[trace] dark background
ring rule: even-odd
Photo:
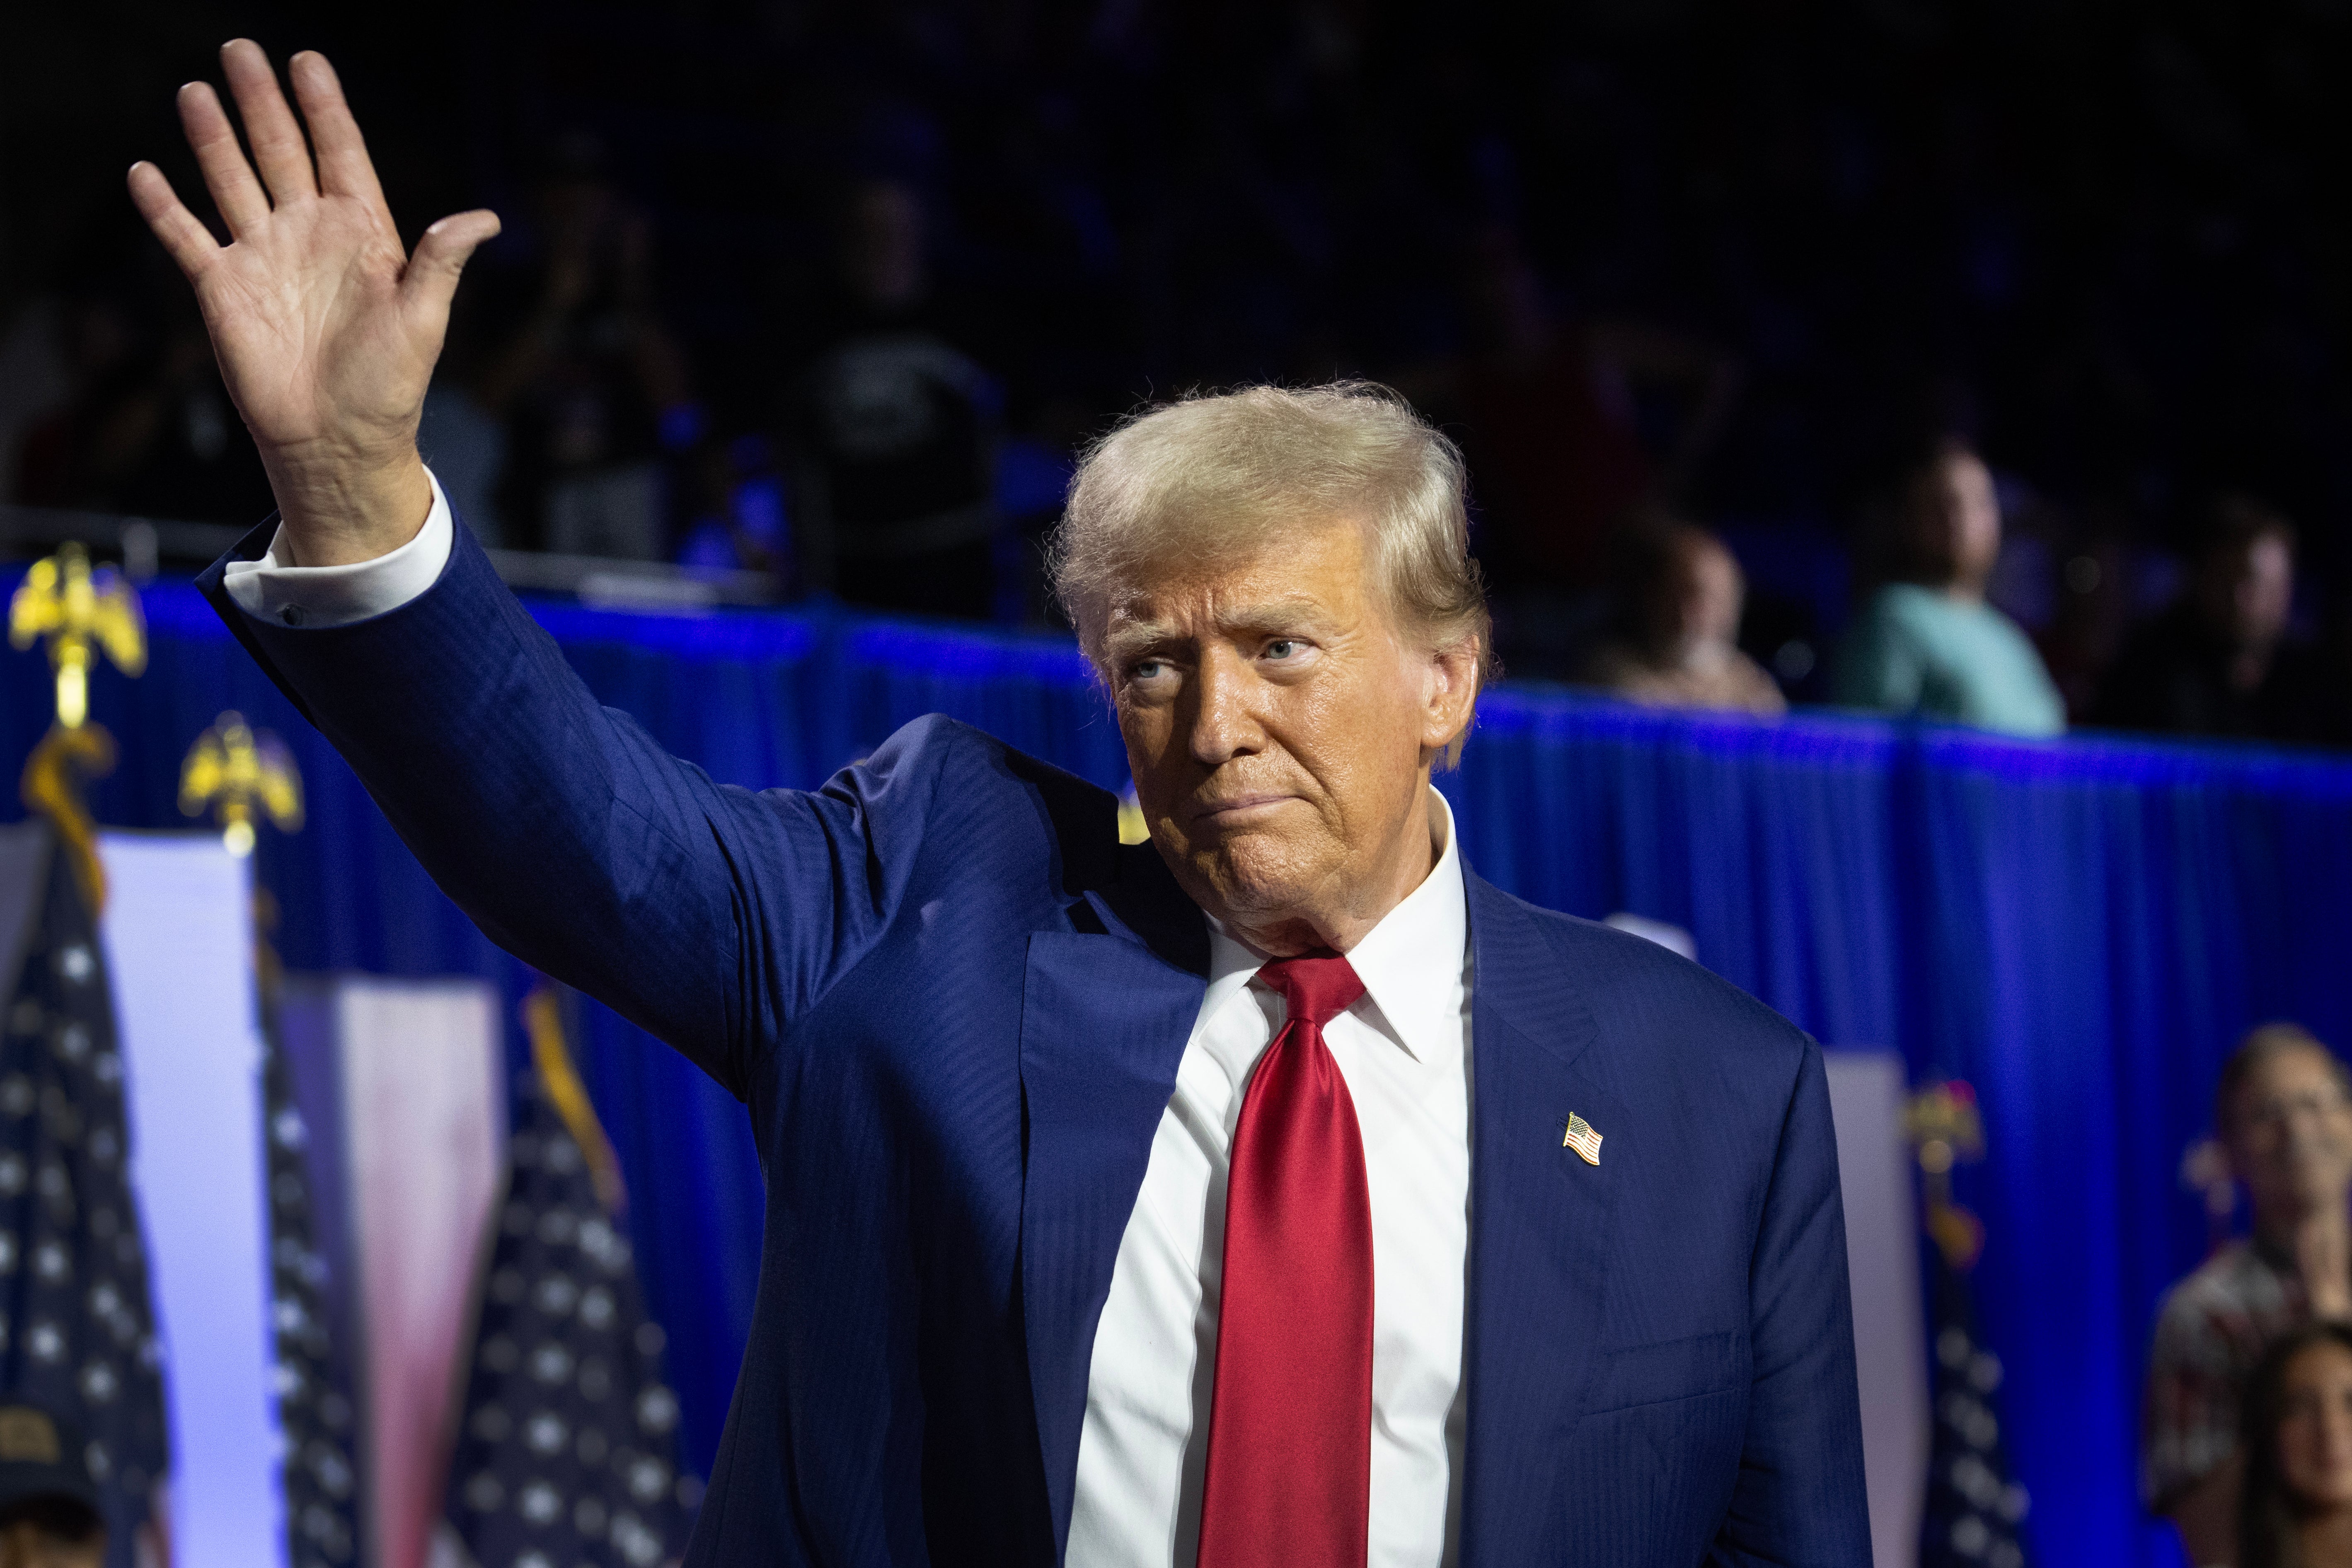
[[[840,192],[865,178],[903,181],[927,206],[938,287],[1004,392],[1007,431],[1057,455],[1143,397],[1255,377],[1375,376],[1414,389],[1474,346],[1465,279],[1481,247],[1507,242],[1531,259],[1563,321],[1631,319],[1734,355],[1746,374],[1736,411],[1679,499],[1740,544],[1764,618],[1833,618],[1837,558],[1879,451],[1927,405],[1980,437],[2028,548],[1994,595],[2041,635],[2063,616],[2063,564],[2091,549],[2128,558],[2132,614],[2162,601],[2185,531],[2216,489],[2250,490],[2303,529],[2307,622],[2320,619],[2352,506],[2352,384],[2347,384],[2347,5],[2341,0],[2253,0],[2242,4],[1636,3],[1473,7],[1416,4],[815,4],[274,5],[198,4],[20,6],[0,60],[0,308],[95,284],[140,292],[151,321],[185,309],[180,286],[121,194],[124,167],[153,156],[194,195],[171,99],[230,35],[328,51],[342,72],[404,231],[477,203],[509,219],[480,270],[520,272],[532,257],[531,184],[551,138],[587,130],[655,233],[658,301],[718,434],[757,430],[802,319],[823,295]],[[268,502],[245,478],[177,489],[178,513],[246,521]],[[1644,437],[1664,451],[1679,409],[1639,408]]]

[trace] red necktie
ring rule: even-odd
[[[1373,1330],[1373,1257],[1368,1182],[1359,1125],[1348,1089],[1323,1038],[1323,1026],[1365,991],[1345,958],[1328,953],[1268,963],[1256,977],[1286,998],[1286,1018],[1249,1082],[1232,1150],[1214,1380],[1200,1528],[1199,1568],[1362,1568],[1367,1557]]]

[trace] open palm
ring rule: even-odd
[[[181,201],[154,164],[135,164],[129,177],[133,202],[194,287],[227,389],[260,449],[291,524],[300,499],[341,492],[415,465],[415,433],[459,271],[475,247],[499,231],[494,215],[474,211],[441,220],[425,232],[412,258],[403,248],[360,132],[330,64],[315,52],[294,56],[289,68],[310,134],[307,141],[260,47],[241,39],[224,47],[223,63],[253,151],[249,163],[216,94],[202,82],[181,89],[182,123],[232,242],[223,247]]]

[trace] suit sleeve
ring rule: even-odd
[[[699,769],[668,755],[625,714],[601,707],[460,526],[446,567],[429,590],[382,616],[322,629],[272,624],[236,607],[223,584],[227,559],[209,569],[198,584],[265,670],[340,752],[439,887],[501,948],[600,1000],[685,1053],[740,1097],[747,1093],[754,1057],[864,952],[887,918],[940,760],[914,727],[816,794],[719,786]],[[255,558],[267,547],[275,520],[244,541],[231,557]]]
[[[1798,1568],[1867,1568],[1872,1561],[1845,1238],[1832,1124],[1822,1051],[1808,1038],[1783,1122],[1750,1272],[1750,1325],[1753,1378],[1739,1475],[1710,1563]]]

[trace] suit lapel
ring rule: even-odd
[[[1119,879],[1072,909],[1076,931],[1032,933],[1027,957],[1020,1047],[1025,1141],[1020,1260],[1023,1321],[1057,1559],[1066,1546],[1094,1339],[1119,1244],[1144,1175],[1156,1127],[1172,1094],[1177,1070],[1204,993],[1208,937],[1200,912],[1179,890],[1150,848],[1122,852]]]
[[[1465,1568],[1546,1561],[1560,1547],[1551,1510],[1560,1442],[1573,1426],[1597,1359],[1615,1196],[1633,1150],[1608,1137],[1631,1123],[1587,1059],[1598,1028],[1559,954],[1530,913],[1476,876],[1468,877],[1474,948],[1472,1191],[1465,1369],[1468,1399],[1460,1560]],[[1604,1137],[1600,1164],[1591,1165],[1561,1143],[1570,1114],[1582,1115]]]

